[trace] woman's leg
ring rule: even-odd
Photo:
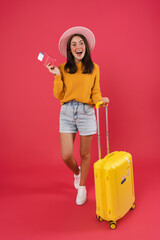
[[[79,169],[77,165],[77,163],[73,155],[73,146],[76,134],[77,133],[60,133],[60,137],[61,151],[62,158],[64,162],[74,173],[74,174],[78,175],[79,173]]]
[[[81,173],[80,186],[85,186],[85,184],[87,177],[89,169],[90,163],[90,151],[92,139],[93,135],[88,135],[90,136],[80,136],[80,147],[81,163]]]

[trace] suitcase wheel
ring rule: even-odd
[[[116,222],[112,221],[110,223],[110,229],[114,230],[115,228],[116,230],[117,224],[116,226]]]
[[[96,217],[101,223],[103,221],[103,217],[102,219],[101,217],[97,215]]]
[[[135,204],[134,202],[131,208],[131,210],[134,210],[136,205]]]

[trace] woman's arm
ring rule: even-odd
[[[95,68],[96,73],[94,81],[94,85],[91,91],[92,97],[92,99],[94,103],[95,104],[102,99],[100,88],[99,79],[99,75],[100,75],[99,71],[99,67],[100,66],[96,65],[95,66],[96,70]]]
[[[55,77],[53,91],[54,95],[57,99],[62,100],[64,96],[64,85],[61,73],[58,67],[54,66],[49,63],[50,64],[45,65],[52,74],[54,74]]]
[[[99,67],[97,64],[96,69],[96,75],[94,85],[92,89],[92,99],[95,104],[100,101],[104,101],[103,102],[102,106],[104,106],[109,103],[109,99],[107,97],[103,97],[101,96],[100,85],[99,80],[100,76]]]
[[[53,93],[56,98],[60,100],[62,100],[64,96],[64,84],[62,78],[62,76],[60,75],[59,75],[55,76],[53,91]]]

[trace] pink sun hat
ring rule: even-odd
[[[74,34],[82,34],[87,40],[89,46],[90,52],[94,49],[95,43],[95,37],[91,30],[90,30],[87,28],[80,26],[76,26],[78,27],[73,27],[64,32],[59,41],[59,49],[61,54],[65,57],[67,57],[67,43],[69,38]]]

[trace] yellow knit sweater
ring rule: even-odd
[[[92,106],[102,99],[99,82],[99,67],[98,65],[94,63],[94,69],[92,73],[90,74],[83,74],[82,71],[81,66],[82,68],[82,63],[75,64],[77,65],[77,72],[73,74],[68,73],[64,71],[65,62],[58,67],[61,73],[61,75],[59,75],[55,76],[53,92],[55,97],[60,100],[61,104],[61,105],[68,101],[75,100],[84,103],[86,103]]]

